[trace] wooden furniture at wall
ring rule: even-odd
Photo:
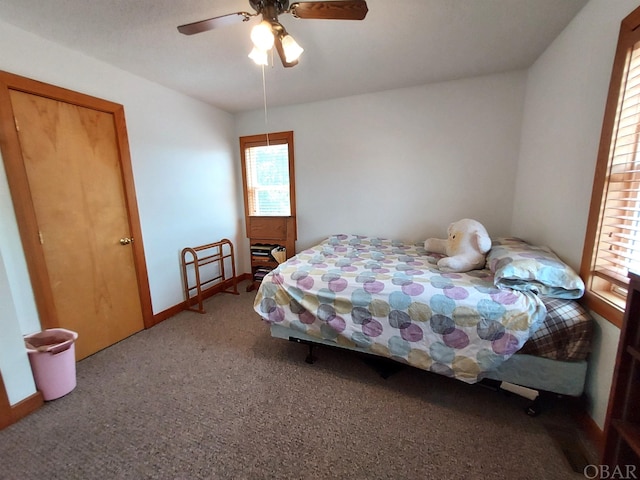
[[[274,245],[283,246],[286,250],[286,259],[291,258],[295,253],[295,243],[297,236],[296,219],[292,216],[283,217],[281,216],[246,216],[247,228],[247,235],[250,241],[250,247],[259,244]],[[251,271],[252,281],[247,288],[247,292],[259,287],[260,281],[256,279],[256,274],[259,269],[272,269],[278,266],[278,262],[274,258],[251,255]]]
[[[220,292],[238,295],[234,250],[233,244],[226,238],[220,241],[195,247],[187,247],[182,250],[182,274],[187,310],[205,313],[203,302],[206,295]],[[206,266],[208,271],[203,277],[202,270]],[[195,299],[199,308],[193,308]],[[193,275],[194,282],[189,281]],[[191,294],[195,289],[195,295]],[[230,264],[230,273],[229,271],[228,264]]]
[[[605,443],[601,464],[609,467],[609,472],[613,472],[617,468],[623,474],[629,467],[640,465],[640,275],[633,273],[629,273],[630,280],[626,307],[621,330],[613,379],[605,423],[604,432]]]

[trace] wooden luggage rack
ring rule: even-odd
[[[182,250],[182,272],[184,289],[186,300],[187,310],[205,313],[203,306],[203,299],[220,292],[238,295],[234,250],[233,244],[227,239],[222,239],[221,241],[195,247],[187,247]],[[189,267],[193,267],[194,285],[189,280]],[[231,276],[226,275],[229,269],[225,270],[225,261],[231,264]],[[208,266],[204,281],[201,269]],[[196,299],[198,308],[193,307]],[[191,294],[195,289],[195,295]]]

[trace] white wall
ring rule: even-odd
[[[9,403],[12,405],[35,393],[36,390],[29,363],[20,326],[19,317],[13,297],[6,266],[0,249],[0,303],[2,307],[2,313],[0,317],[0,330],[2,334],[0,341],[0,370],[8,397]]]
[[[10,404],[14,404],[34,394],[36,390],[23,340],[22,335],[39,330],[39,320],[27,270],[25,257],[23,253],[1,155],[0,156],[0,303],[2,307],[0,311],[0,369]]]
[[[0,258],[4,254],[4,260],[0,265],[0,275],[5,274],[7,282],[0,290],[1,305],[7,304],[9,309],[14,311],[15,315],[10,315],[12,322],[17,320],[20,332],[31,333],[39,330],[39,320],[34,297],[31,287],[24,254],[22,248],[4,167],[1,154],[0,156],[0,220]]]
[[[577,270],[580,266],[595,166],[604,110],[620,23],[638,4],[637,0],[591,0],[554,42],[529,70],[528,74],[522,137],[512,228],[514,234],[534,242],[548,245]],[[597,317],[596,336],[593,355],[591,359],[587,391],[591,401],[590,414],[599,426],[603,427],[617,345],[619,330],[604,319]]]
[[[154,314],[184,301],[179,260],[181,249],[226,238],[236,244],[244,238],[239,230],[241,206],[237,201],[239,180],[235,171],[237,144],[232,116],[227,113],[6,24],[0,21],[0,69],[48,83],[102,98],[124,105]],[[15,325],[14,331],[24,334],[40,329],[16,225],[4,170],[0,168],[0,221],[1,229],[0,254],[4,261],[0,266],[0,279],[5,276],[8,282],[0,282],[0,299],[10,301],[15,315],[3,316],[0,326]],[[0,367],[10,398],[20,400],[22,390],[28,391],[34,381],[24,375],[26,358],[22,339],[2,334],[0,338],[0,352],[14,352],[10,359],[0,355]]]
[[[482,221],[493,236],[508,233],[511,220],[525,82],[525,72],[501,74],[294,106],[268,109],[268,131],[294,130],[298,233],[297,251],[306,248],[334,233],[350,233],[416,240],[431,236],[445,237],[448,223],[468,216]],[[236,115],[238,136],[265,132],[264,110],[259,110]]]

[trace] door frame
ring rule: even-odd
[[[22,244],[42,329],[60,327],[57,316],[43,250],[40,244],[36,214],[32,199],[9,92],[15,90],[111,114],[114,118],[116,141],[118,147],[125,201],[131,235],[136,241],[131,244],[143,317],[144,327],[149,328],[154,325],[150,291],[132,168],[123,106],[119,104],[13,74],[0,70],[0,147]]]

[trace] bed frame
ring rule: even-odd
[[[525,410],[528,415],[533,416],[539,415],[553,399],[564,396],[579,397],[583,394],[587,370],[587,361],[558,361],[526,354],[517,353],[501,364],[496,370],[488,372],[481,383],[494,389],[499,389],[518,394],[533,401]],[[270,329],[272,337],[307,345],[309,350],[305,359],[307,363],[313,364],[316,359],[313,354],[314,347],[321,346],[350,350],[372,357],[377,356],[370,351],[354,346],[341,345],[331,341],[313,337],[302,332],[276,324],[271,324]],[[385,372],[379,372],[384,379],[390,375]]]

